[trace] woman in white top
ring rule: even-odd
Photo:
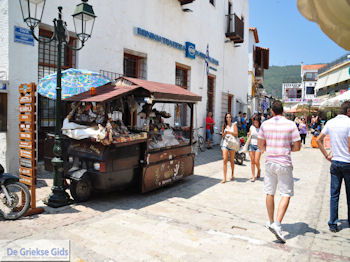
[[[260,163],[261,152],[258,148],[258,134],[261,124],[261,122],[260,117],[257,116],[253,118],[253,120],[252,125],[249,130],[248,136],[252,136],[251,137],[250,143],[248,149],[250,157],[251,163],[251,171],[252,173],[251,178],[251,182],[254,182],[257,177],[259,179],[261,174]],[[257,170],[257,176],[255,176],[255,166]]]
[[[231,176],[231,180],[234,180],[234,165],[235,151],[229,148],[226,143],[225,138],[227,136],[238,136],[238,132],[237,123],[232,123],[232,116],[230,113],[226,113],[225,116],[224,120],[224,124],[222,128],[222,141],[221,146],[223,158],[223,173],[224,177],[221,183],[225,183],[226,182],[227,172],[227,163],[229,158],[230,158],[231,168],[232,171]]]

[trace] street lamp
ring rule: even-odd
[[[56,111],[55,140],[53,150],[55,156],[52,160],[52,164],[54,169],[54,180],[51,194],[45,202],[48,206],[55,207],[59,207],[64,206],[70,203],[69,195],[65,192],[64,177],[64,162],[62,158],[61,107],[61,81],[62,75],[61,71],[62,55],[62,48],[65,46],[76,51],[82,49],[85,43],[91,36],[94,24],[95,16],[92,6],[88,4],[88,0],[84,0],[79,4],[76,7],[73,17],[75,28],[75,32],[82,45],[78,48],[68,45],[69,33],[66,28],[66,22],[62,20],[62,7],[58,6],[58,19],[53,19],[54,29],[53,35],[48,41],[41,40],[36,36],[34,30],[40,24],[44,11],[46,0],[19,0],[20,5],[23,18],[24,21],[30,29],[33,36],[38,42],[48,43],[53,41],[57,41],[57,76],[56,99]]]

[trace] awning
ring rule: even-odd
[[[173,84],[168,84],[157,82],[139,79],[127,77],[120,77],[116,79],[116,85],[125,86],[125,85],[130,86],[137,86],[141,87],[151,93],[154,97],[156,101],[163,101],[184,102],[188,102],[193,103],[201,101],[201,96],[200,96],[181,87]]]
[[[114,84],[107,84],[96,88],[96,94],[92,96],[91,97],[90,91],[87,91],[68,98],[64,99],[66,101],[70,101],[91,102],[105,102],[127,94],[139,88],[138,86],[117,86]]]
[[[181,87],[175,85],[156,82],[132,78],[126,77],[119,77],[114,84],[109,84],[102,86],[96,88],[96,95],[91,95],[89,91],[68,98],[64,100],[66,101],[97,102],[105,102],[116,98],[122,96],[129,94],[133,94],[137,96],[143,95],[144,96],[153,96],[155,101],[183,102],[194,103],[201,101],[201,97]]]
[[[344,67],[337,70],[331,72],[320,77],[317,81],[315,89],[317,90],[321,88],[333,85],[337,83],[340,83],[350,79],[349,68],[350,67]]]

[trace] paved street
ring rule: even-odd
[[[249,182],[250,162],[245,162],[245,166],[236,166],[236,181],[220,184],[222,177],[221,150],[217,147],[200,154],[196,162],[195,175],[167,188],[143,195],[129,192],[121,192],[98,196],[86,204],[77,204],[57,209],[46,208],[46,212],[40,215],[26,218],[16,221],[0,221],[2,239],[11,241],[17,239],[71,239],[72,261],[350,261],[350,230],[346,222],[346,203],[344,188],[341,196],[340,215],[342,230],[337,233],[328,232],[329,163],[321,157],[319,150],[306,147],[299,152],[293,154],[295,178],[295,196],[292,200],[283,225],[287,241],[285,245],[277,243],[274,236],[264,227],[267,218],[264,204],[263,179],[254,183]],[[38,191],[39,199],[44,198],[49,190],[50,179],[42,175]]]

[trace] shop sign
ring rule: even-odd
[[[23,141],[21,140],[19,144],[20,148],[29,149],[33,148],[32,147],[32,142],[27,141]]]
[[[20,114],[19,117],[19,121],[24,122],[32,122],[32,115],[28,114]]]
[[[24,95],[25,96],[21,96],[19,99],[19,103],[21,104],[25,104],[30,103],[28,104],[32,103],[33,100],[31,95]]]
[[[28,159],[24,158],[20,158],[19,160],[20,164],[20,166],[30,168],[32,168],[32,161]]]
[[[20,157],[29,158],[27,159],[32,159],[33,155],[32,156],[32,151],[28,150],[22,150],[21,148],[20,153]]]
[[[24,131],[31,131],[32,129],[32,124],[30,123],[20,123],[19,126],[19,128],[21,132]]]
[[[34,46],[34,38],[30,30],[28,29],[17,26],[15,26],[14,29],[14,42],[20,43],[28,45]]]
[[[20,168],[19,166],[20,180],[21,182],[32,187],[32,189],[35,188],[36,174],[36,158],[35,160],[36,152],[36,145],[35,140],[36,136],[35,123],[35,99],[36,85],[33,83],[29,84],[24,84],[20,85],[19,90],[20,97],[19,98],[19,130],[20,128],[19,137],[19,160]],[[32,207],[36,205],[32,200]],[[32,192],[33,195],[33,189]]]
[[[183,45],[177,42],[151,32],[141,28],[137,27],[135,27],[134,32],[135,30],[135,34],[152,40],[179,50],[184,51],[185,51],[185,56],[194,59],[198,56],[203,59],[205,60],[206,59],[211,63],[217,66],[219,65],[219,61],[209,56],[208,59],[206,55],[206,54],[195,49],[195,44],[188,42],[187,42]]]
[[[23,113],[27,113],[28,111],[28,113],[32,112],[32,107],[29,105],[23,105],[25,106],[20,106],[19,109],[20,112]]]

